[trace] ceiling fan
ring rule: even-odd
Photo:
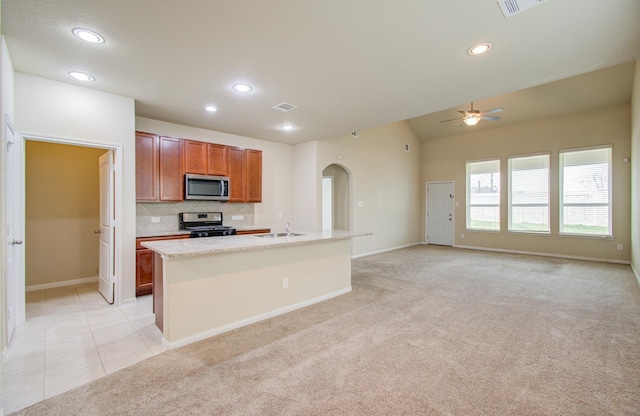
[[[464,124],[470,126],[474,126],[481,120],[499,121],[501,117],[487,115],[504,111],[503,107],[499,107],[489,110],[485,111],[475,110],[473,108],[473,102],[471,102],[471,109],[466,111],[458,110],[459,114],[460,113],[464,115],[462,117],[440,121],[440,123],[445,122],[457,120],[462,120],[463,124],[459,125],[461,126]]]

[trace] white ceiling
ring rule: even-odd
[[[528,88],[640,59],[640,0],[548,0],[530,10],[505,19],[495,0],[454,1],[448,0],[247,0],[237,1],[203,0],[162,1],[154,0],[2,0],[2,29],[16,71],[77,84],[67,73],[73,69],[90,73],[97,79],[87,87],[134,98],[139,116],[284,143],[294,143],[341,136],[355,131],[407,119],[421,140],[459,133],[458,122],[438,123],[441,119],[453,118],[473,100],[480,110],[501,106],[505,108],[498,126],[534,116],[601,107],[629,98],[633,63],[595,74],[588,82],[568,81],[573,100],[557,101],[566,96],[564,83],[553,83],[533,90]],[[103,45],[85,44],[70,33],[75,26],[95,30],[107,39]],[[495,45],[487,55],[471,57],[465,52],[475,43],[488,41]],[[251,93],[241,95],[230,89],[235,82],[247,82],[255,88]],[[297,109],[284,114],[270,108],[284,101],[296,105]],[[285,133],[279,127],[288,121],[297,127]],[[218,113],[206,113],[204,105],[217,105]],[[482,121],[478,127],[485,128],[492,122]],[[570,102],[583,105],[575,110]]]

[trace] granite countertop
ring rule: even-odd
[[[143,242],[141,245],[158,253],[165,259],[180,258],[202,255],[247,250],[270,248],[279,246],[312,244],[324,241],[341,240],[370,235],[373,233],[328,230],[319,232],[301,232],[296,236],[281,236],[275,237],[271,234],[243,235],[199,238]]]
[[[169,236],[176,235],[182,235],[189,234],[191,231],[183,230],[173,230],[169,231],[162,231],[164,232],[153,231],[141,232],[137,233],[136,238],[159,237]],[[248,226],[235,226],[236,230],[241,231],[261,230],[268,229],[272,228],[268,226],[264,226],[250,225]]]

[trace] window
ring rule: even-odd
[[[488,160],[490,161],[467,162],[466,166],[467,188],[467,206],[466,225],[467,229],[482,230],[500,230],[500,160]]]
[[[531,156],[509,158],[508,162],[509,184],[509,219],[508,230],[522,232],[537,232],[546,233],[550,232],[549,223],[549,162],[550,158],[548,154]]]
[[[611,236],[611,147],[572,151],[560,152],[560,234],[603,236]]]

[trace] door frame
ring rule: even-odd
[[[119,305],[121,301],[121,296],[120,289],[123,285],[122,279],[124,278],[122,257],[123,259],[123,242],[122,221],[124,211],[122,193],[124,188],[123,161],[123,146],[110,143],[98,142],[72,138],[18,132],[20,136],[21,145],[26,148],[25,142],[28,140],[85,147],[109,150],[113,151],[114,163],[115,168],[114,175],[113,192],[114,200],[114,229],[115,235],[114,242],[115,246],[114,251],[114,259],[115,263],[114,272],[115,276],[114,299],[114,305]],[[18,184],[19,197],[24,200],[25,196],[25,175],[26,153],[25,153],[19,163],[18,169],[21,176],[21,183]],[[26,222],[26,203],[19,215],[18,220],[23,228]],[[26,308],[24,296],[21,299],[22,305],[19,305],[23,323],[26,316]],[[23,264],[23,268],[19,273],[24,284],[25,279],[25,270]]]
[[[456,219],[455,210],[456,206],[455,189],[455,180],[448,180],[446,181],[432,181],[425,184],[425,222],[424,237],[425,244],[429,244],[427,236],[428,234],[428,189],[430,184],[441,184],[445,183],[447,184],[451,184],[453,190],[452,207],[452,234],[451,239],[452,243],[452,247],[455,246],[455,223]]]
[[[322,178],[322,229],[325,230],[324,218],[325,220],[325,210],[327,206],[325,199],[324,184],[325,178],[330,180],[331,193],[330,197],[331,199],[329,208],[331,212],[330,211],[331,221],[331,230],[335,229],[334,228],[334,175],[323,175]]]

